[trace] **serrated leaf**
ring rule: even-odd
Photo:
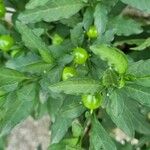
[[[79,18],[79,14],[78,13],[74,15],[69,18],[65,19],[61,19],[60,22],[65,25],[72,28],[77,24],[80,22],[81,22],[81,18]],[[66,32],[66,34],[67,34],[67,33]]]
[[[50,45],[49,48],[55,58],[60,59],[61,59],[61,57],[65,56],[67,54],[72,52],[72,50],[74,47],[71,41],[70,40],[66,40],[60,45]]]
[[[2,86],[0,84],[0,96],[4,95],[17,89],[18,85],[18,82],[10,84],[6,84]]]
[[[84,93],[85,94],[90,93],[94,93],[98,91],[100,87],[99,82],[91,79],[74,78],[73,80],[73,78],[70,80],[62,81],[60,82],[49,86],[49,89],[54,92],[59,92],[57,93],[63,92],[67,94],[79,95]]]
[[[80,97],[76,97],[72,96],[74,97],[69,97],[66,99],[65,99],[64,103],[60,109],[59,112],[59,116],[62,115],[60,116],[72,119],[76,118],[76,117],[81,115],[85,110],[85,107],[79,102],[81,102],[80,98],[81,99]]]
[[[109,87],[113,86],[118,87],[118,75],[116,74],[117,73],[110,69],[107,69],[103,74],[102,82],[104,86]]]
[[[92,121],[92,126],[90,138],[90,148],[93,150],[102,150],[100,149],[107,150],[116,150],[116,146],[115,145],[108,134],[96,118],[93,118]]]
[[[68,118],[63,117],[62,119],[62,117],[58,117],[52,126],[51,131],[52,132],[51,137],[51,144],[58,143],[64,136],[68,130],[69,127],[71,126],[72,120]]]
[[[79,104],[79,99],[75,99],[77,98],[73,96],[74,97],[69,96],[65,99],[64,103],[60,109],[56,117],[56,120],[52,126],[51,132],[52,130],[52,137],[51,135],[52,141],[51,139],[51,144],[57,143],[63,138],[66,133],[68,129],[71,125],[73,120],[74,119],[80,116],[85,110],[81,104]]]
[[[117,146],[118,150],[135,150],[133,148],[134,146],[129,143],[127,143],[123,145],[121,144],[117,144]]]
[[[150,59],[147,60],[141,60],[137,62],[134,62],[130,65],[128,69],[128,73],[135,76],[134,84],[135,82],[136,84],[148,87],[150,87]]]
[[[128,69],[128,73],[134,75],[136,77],[141,77],[150,76],[150,59],[146,60],[141,60],[137,62],[134,62],[130,65]]]
[[[28,72],[32,74],[43,74],[52,69],[53,67],[53,65],[52,64],[48,64],[44,62],[39,62],[37,63],[36,63],[26,66],[20,70],[24,71],[22,72]]]
[[[126,40],[116,41],[114,44],[115,48],[116,47],[120,45],[123,45],[125,43],[131,45],[137,45],[138,46],[142,44],[145,40],[143,39],[124,39]],[[132,48],[129,49],[134,50]]]
[[[133,137],[134,137],[134,132],[135,134],[134,127],[131,117],[130,119],[130,116],[131,114],[130,113],[127,108],[128,107],[124,107],[124,109],[123,114],[122,112],[119,116],[115,116],[112,111],[110,107],[108,105],[107,110],[107,112],[110,117],[111,117],[112,121],[116,124],[118,128],[122,129],[128,136]]]
[[[53,61],[53,57],[49,50],[48,46],[42,41],[40,37],[39,37],[26,25],[18,21],[16,23],[16,27],[18,31],[19,31],[22,36],[22,39],[25,45],[29,48],[36,50],[38,50],[44,62],[45,61],[47,63],[52,63]]]
[[[140,133],[145,134],[150,134],[150,124],[146,119],[146,117],[140,113],[139,106],[140,105],[133,100],[134,99],[127,98],[126,101],[126,103],[125,103],[128,109],[128,111],[130,111],[131,116],[130,116],[134,125],[135,130]],[[144,127],[143,125],[144,123]]]
[[[43,6],[44,5],[49,1],[51,0],[41,0],[43,1],[39,0],[30,0],[26,5],[26,9],[33,9],[39,6]]]
[[[123,91],[129,95],[127,96],[133,98],[133,99],[138,101],[140,103],[144,105],[150,106],[150,98],[149,100],[150,96],[150,88],[141,86],[139,85],[133,84],[135,83],[129,83],[131,84],[127,84],[124,88],[125,91]]]
[[[148,13],[150,13],[150,1],[148,0],[141,0],[143,1],[139,0],[121,0],[122,2],[136,8]]]
[[[55,119],[55,118],[59,111],[63,103],[64,99],[63,98],[55,99],[50,97],[47,101],[47,108],[52,121],[52,123]]]
[[[91,8],[87,8],[84,14],[83,19],[83,25],[86,30],[88,30],[91,25],[92,25],[94,17],[93,19],[93,9]]]
[[[1,67],[0,70],[0,84],[1,86],[4,85],[12,84],[18,82],[20,82],[26,79],[28,79],[30,78],[26,76],[22,73],[12,69]]]
[[[148,77],[144,77],[136,78],[134,81],[134,83],[145,87],[150,87],[150,76],[146,76]]]
[[[140,138],[138,144],[136,145],[137,149],[139,147],[143,147],[141,146],[145,145],[145,143],[148,143],[150,138],[150,135],[146,135],[148,136],[144,136]]]
[[[2,136],[9,133],[10,130],[17,124],[22,120],[24,119],[30,114],[33,107],[34,101],[37,95],[37,90],[36,92],[37,86],[36,84],[30,84],[23,87],[15,93],[10,93],[5,100],[5,103],[3,104],[2,111],[3,115],[1,116],[0,117],[1,122],[0,125],[0,136]]]
[[[84,34],[83,27],[82,23],[80,23],[76,25],[71,31],[71,40],[75,47],[76,46],[77,48],[77,46],[81,46],[83,42],[84,38]]]
[[[50,84],[53,84],[59,82],[61,80],[61,76],[63,68],[64,67],[59,66],[59,67],[57,66],[55,67],[51,70],[46,73],[45,76],[44,75],[41,81],[40,80],[40,85],[42,89],[48,93],[50,93],[52,98],[53,98],[58,100],[64,96],[61,95],[63,95],[62,93],[58,94],[58,93],[51,92],[48,87],[49,87]]]
[[[122,114],[124,110],[124,104],[123,95],[121,95],[119,90],[114,90],[116,91],[113,91],[109,97],[110,99],[110,104],[109,109],[111,109],[111,111],[113,114],[113,115],[117,117],[118,116]]]
[[[114,7],[118,1],[119,0],[106,0],[108,1],[104,0],[98,0],[101,2],[106,6],[108,11],[110,11],[112,7]]]
[[[43,6],[41,6],[31,10],[26,10],[22,13],[18,17],[21,22],[28,23],[33,23],[38,22],[42,20],[46,21],[47,22],[57,21],[64,18],[68,18],[77,13],[84,5],[84,3],[80,0],[60,0],[51,0],[51,1],[47,3]]]
[[[142,44],[136,47],[130,49],[140,51],[146,49],[148,47],[150,47],[150,38],[147,38]]]
[[[100,34],[104,33],[104,32],[106,28],[106,26],[108,19],[107,13],[108,13],[106,8],[105,5],[104,5],[100,3],[101,4],[97,4],[96,9],[95,7],[94,18],[95,19],[94,23],[98,30]]]
[[[126,97],[125,93],[122,92],[122,88],[121,90],[119,89],[115,91],[114,91],[116,95],[114,96],[119,97],[119,99],[117,99],[123,101],[123,102],[120,102],[123,104],[123,108],[122,107],[120,104],[120,108],[118,104],[118,109],[121,109],[122,109],[122,110],[123,111],[119,110],[118,113],[114,113],[115,104],[112,108],[112,105],[111,104],[112,100],[114,99],[111,99],[111,102],[110,101],[108,104],[106,110],[108,114],[112,120],[116,125],[118,128],[122,129],[125,133],[131,137],[134,137],[135,130],[134,128],[134,124],[130,116],[132,115],[130,111],[126,105],[124,105],[128,102],[124,102],[125,99],[126,101],[127,97]],[[118,114],[119,112],[120,111],[120,114]]]
[[[144,29],[142,29],[140,24],[137,22],[131,19],[128,19],[122,16],[118,16],[114,18],[109,22],[109,28],[111,29],[113,28],[118,36],[123,36],[121,35],[128,36],[134,34],[138,34],[144,31],[142,30]]]
[[[39,37],[46,31],[42,28],[35,28],[31,31],[35,32],[33,33]]]
[[[25,67],[26,66],[36,63],[38,63],[40,60],[40,58],[37,54],[30,52],[25,55],[18,57],[14,59],[10,59],[6,62],[5,66],[6,64],[6,67],[16,70],[20,70],[20,69]]]
[[[50,70],[51,70],[54,65],[53,64],[49,64],[44,62],[38,59],[40,58],[36,56],[38,55],[36,55],[29,53],[28,55],[19,57],[15,59],[9,60],[6,64],[6,66],[12,69],[13,69],[23,72],[27,72],[33,74],[43,74]]]

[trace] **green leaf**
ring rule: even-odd
[[[19,31],[22,36],[22,39],[26,46],[29,48],[33,49],[38,50],[44,62],[45,61],[47,63],[52,63],[53,61],[53,57],[49,50],[48,46],[41,40],[41,38],[36,35],[35,34],[27,25],[25,25],[22,23],[18,21],[16,23],[16,27],[18,31]]]
[[[1,67],[0,70],[0,85],[12,84],[23,81],[24,80],[28,79],[30,78],[24,75],[24,74],[12,69]]]
[[[136,78],[134,81],[134,83],[145,87],[150,87],[150,76],[146,76],[148,77],[144,77]]]
[[[73,121],[72,124],[72,133],[73,137],[79,138],[82,134],[83,130],[83,128],[79,121],[77,119]]]
[[[64,99],[63,98],[55,99],[50,97],[47,102],[47,105],[48,111],[52,121],[54,121],[56,116],[58,113],[63,103]]]
[[[23,72],[27,72],[33,74],[43,74],[52,69],[54,65],[53,64],[49,64],[44,62],[40,60],[39,56],[35,55],[37,54],[31,53],[26,54],[28,55],[18,57],[15,59],[11,59],[6,63],[6,67],[17,70]]]
[[[96,9],[95,7],[94,18],[95,19],[94,23],[96,26],[100,34],[104,33],[105,29],[106,29],[106,25],[108,20],[107,13],[108,13],[106,7],[102,4],[97,4]]]
[[[49,148],[49,150],[85,150],[81,148],[82,147],[76,146],[71,146],[66,144],[62,142],[61,142],[57,144],[52,144]]]
[[[62,81],[60,82],[49,86],[49,89],[53,91],[54,92],[63,92],[67,94],[79,95],[85,93],[83,94],[90,93],[94,93],[98,91],[100,87],[99,82],[91,79],[74,78],[73,80],[73,78],[70,80]]]
[[[30,0],[26,5],[26,9],[33,9],[39,6],[43,6],[49,1],[51,0],[41,0],[43,1],[39,0]]]
[[[108,11],[110,11],[112,7],[114,7],[118,1],[119,0],[106,0],[108,1],[104,0],[98,0],[100,1],[106,6]]]
[[[59,116],[61,115],[63,117],[72,119],[76,118],[76,117],[81,115],[85,110],[85,108],[81,103],[80,99],[82,98],[78,97],[69,97],[69,95],[67,99],[65,99],[64,103],[60,109],[59,112]]]
[[[63,143],[70,146],[76,146],[78,142],[79,139],[77,138],[66,138],[62,140],[62,144]]]
[[[68,130],[68,129],[71,125],[73,120],[74,119],[80,116],[85,110],[81,104],[79,104],[79,98],[77,98],[73,96],[68,96],[65,100],[57,115],[56,120],[52,126],[52,132],[51,139],[52,137],[51,144],[56,143],[58,143],[64,136]]]
[[[22,72],[28,72],[32,74],[43,74],[52,69],[54,65],[45,63],[46,62],[39,62],[37,63],[36,63],[26,66],[20,70],[24,71]]]
[[[51,144],[58,143],[64,136],[68,130],[68,129],[71,125],[72,121],[72,119],[63,117],[58,117],[55,121],[53,125],[52,124],[51,133],[52,131],[51,138]]]
[[[1,150],[5,149],[6,145],[6,138],[4,137],[5,138],[1,137],[0,138],[0,148]]]
[[[74,45],[74,46],[78,47],[76,46],[81,46],[83,42],[84,38],[84,34],[83,27],[82,23],[80,23],[76,25],[73,29],[72,31],[71,29],[71,40]]]
[[[61,143],[57,143],[59,144],[54,144],[50,145],[48,150],[57,150],[55,149],[59,150],[63,150],[64,149],[65,150],[67,146],[65,145],[67,144]]]
[[[107,108],[107,112],[109,116],[110,116],[112,120],[116,125],[116,126],[124,131],[128,136],[133,137],[134,137],[134,131],[135,133],[134,129],[134,125],[131,118],[130,119],[131,114],[130,112],[127,108],[127,107],[124,106],[123,112],[118,116],[114,115],[113,110],[112,111],[111,107],[108,106]]]
[[[122,114],[124,110],[124,103],[123,94],[122,96],[119,90],[114,90],[116,91],[113,91],[109,97],[110,99],[110,101],[109,110],[110,108],[109,112],[110,110],[113,114],[113,115],[117,117],[118,116]]]
[[[132,112],[129,114],[131,114],[130,117],[131,118],[134,125],[135,130],[140,133],[143,134],[148,134],[146,135],[150,134],[150,123],[147,121],[145,116],[140,113],[139,108],[140,110],[139,104],[134,101],[133,99],[127,98],[126,99],[126,103],[125,103],[128,109],[128,111]],[[144,123],[144,127],[143,125]]]
[[[93,21],[93,9],[91,8],[87,8],[84,14],[83,19],[83,25],[86,30],[88,30],[91,25],[92,25]]]
[[[9,34],[9,32],[4,25],[0,24],[0,32],[1,36],[3,34]]]
[[[43,28],[35,28],[32,30],[34,33],[35,34],[39,37],[46,32],[45,31]]]
[[[139,0],[121,0],[122,2],[136,8],[148,13],[150,13],[150,1],[148,0],[141,0],[143,1]]]
[[[80,22],[81,22],[81,18],[79,17],[79,13],[78,13],[74,15],[69,18],[65,19],[61,19],[60,22],[65,25],[72,28],[77,24]],[[64,33],[64,34],[68,34],[66,33],[68,32]]]
[[[147,143],[149,142],[150,136],[150,135],[145,135],[147,136],[144,136],[140,138],[138,144],[136,145],[137,149],[138,147],[142,147]]]
[[[55,67],[51,70],[46,73],[42,78],[42,80],[40,80],[40,85],[42,89],[48,93],[52,94],[51,95],[51,97],[55,98],[53,99],[58,99],[58,100],[61,98],[59,97],[63,95],[61,94],[55,93],[50,91],[48,87],[49,87],[50,84],[53,84],[59,82],[61,80],[61,76],[63,68],[60,66],[59,67],[57,66]]]
[[[17,124],[22,120],[26,118],[30,114],[34,104],[36,96],[37,96],[37,85],[35,84],[30,84],[23,87],[15,93],[10,93],[5,100],[5,102],[2,107],[1,109],[0,122],[0,136],[2,136],[6,134]]]
[[[150,38],[147,38],[142,44],[136,47],[130,49],[140,51],[146,49],[148,47],[150,47]]]
[[[124,92],[128,93],[128,96],[134,99],[135,100],[136,100],[140,103],[144,105],[150,106],[150,99],[149,101],[150,95],[150,88],[141,86],[139,85],[137,85],[133,83],[130,83],[128,84],[124,87],[125,92],[124,90]]]
[[[145,40],[143,39],[126,39],[124,40],[116,41],[113,45],[116,47],[120,45],[123,45],[125,43],[131,45],[138,45],[138,46],[142,44]],[[129,49],[134,50],[132,48]]]
[[[124,101],[128,98],[126,98],[126,94],[123,93],[122,89],[120,89],[113,91],[113,92],[109,97],[111,101],[108,104],[106,110],[108,114],[111,118],[114,123],[128,135],[131,137],[134,137],[134,124],[130,116],[132,115],[130,111],[126,105],[124,104],[128,103]]]
[[[102,82],[105,87],[109,87],[113,86],[118,87],[118,74],[112,70],[111,69],[107,69],[103,74]]]
[[[92,126],[90,140],[90,148],[93,150],[102,150],[100,149],[107,150],[116,150],[116,146],[115,145],[108,134],[96,118],[93,118],[92,121]]]
[[[28,10],[26,10],[22,13],[18,17],[21,22],[28,23],[33,23],[38,22],[42,20],[49,22],[56,21],[57,21],[64,18],[68,18],[77,13],[84,5],[84,3],[80,0],[60,0],[51,0],[43,6],[38,7],[34,9]]]
[[[141,77],[150,76],[150,59],[146,60],[141,60],[137,62],[134,62],[129,66],[128,70],[128,74],[131,74],[137,77]]]
[[[117,143],[117,146],[118,150],[135,150],[133,149],[134,145],[129,144],[131,143],[121,144]]]
[[[17,89],[18,85],[17,81],[16,83],[8,84],[6,84],[2,86],[0,84],[0,96],[4,95]]]
[[[59,58],[57,59],[61,58],[62,59],[61,57],[67,54],[72,52],[72,50],[74,47],[71,41],[70,40],[66,40],[60,45],[50,45],[49,48],[53,55],[56,59]]]
[[[139,34],[144,31],[142,30],[144,29],[142,29],[140,24],[137,22],[131,19],[128,19],[122,16],[118,16],[114,18],[109,22],[109,27],[107,28],[114,29],[116,33],[116,35],[120,36],[125,35],[123,36],[128,36],[134,34]]]
[[[148,87],[150,87],[150,59],[147,60],[141,60],[137,62],[134,62],[130,65],[128,69],[128,73],[135,76],[134,84],[135,82],[136,84]]]
[[[16,70],[19,70],[25,67],[26,66],[31,65],[35,63],[39,63],[37,62],[41,61],[39,56],[36,54],[32,52],[27,53],[26,55],[20,56],[14,59],[9,59],[6,63],[6,67]]]

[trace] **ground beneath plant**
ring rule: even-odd
[[[50,134],[49,130],[50,124],[50,119],[48,116],[44,116],[44,117],[38,120],[34,120],[32,117],[28,117],[25,121],[22,122],[13,129],[8,139],[8,145],[6,149],[7,150],[36,150],[38,149],[43,150],[47,150],[50,142]]]

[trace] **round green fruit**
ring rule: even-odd
[[[74,58],[74,62],[77,64],[84,64],[88,58],[89,56],[86,50],[80,47],[76,47],[78,48],[75,48],[73,52]]]
[[[91,110],[93,110],[99,108],[101,105],[102,100],[102,96],[100,94],[96,93],[95,95],[90,95],[92,94],[86,95],[82,95],[82,102],[85,107]]]
[[[76,68],[70,67],[65,67],[62,74],[62,80],[64,81],[68,79],[77,75],[77,73],[75,69]]]
[[[93,39],[96,38],[97,38],[98,34],[98,32],[95,26],[91,26],[87,32],[87,36],[92,39],[93,37]]]
[[[60,45],[63,41],[63,39],[60,35],[56,34],[55,34],[52,39],[53,46],[54,45]]]
[[[0,36],[0,49],[5,52],[11,51],[10,50],[11,48],[14,44],[14,39],[9,35],[4,35]]]

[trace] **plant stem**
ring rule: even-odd
[[[82,142],[84,137],[88,132],[91,124],[91,120],[92,119],[88,118],[86,125],[85,125],[83,133],[80,139],[80,143],[79,141],[80,145],[82,145]]]

